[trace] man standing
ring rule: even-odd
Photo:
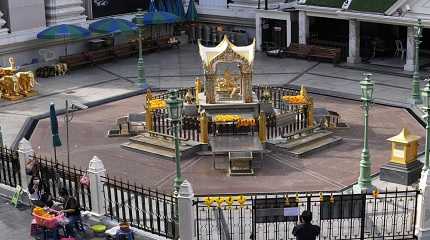
[[[298,240],[315,240],[316,238],[320,233],[320,227],[316,225],[311,224],[312,218],[312,212],[306,210],[304,211],[303,211],[300,217],[300,224],[295,226],[293,229],[292,234],[297,237],[295,238]]]

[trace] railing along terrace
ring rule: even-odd
[[[0,147],[0,183],[13,187],[16,187],[17,185],[21,185],[21,179],[19,169],[19,161],[18,152],[14,150],[8,149],[9,148],[2,146],[4,147]]]
[[[81,184],[80,181],[83,176],[86,175],[86,171],[75,167],[68,166],[67,164],[56,162],[51,159],[43,158],[39,156],[33,156],[33,160],[36,162],[38,170],[36,174],[39,174],[42,183],[45,191],[49,191],[52,196],[54,200],[59,201],[59,193],[60,189],[64,188],[72,195],[78,200],[80,208],[86,210],[92,210],[91,201],[91,194],[90,187],[86,185]]]
[[[118,221],[126,221],[134,227],[162,236],[169,238],[173,238],[176,226],[174,221],[176,202],[176,198],[172,196],[135,184],[131,184],[127,182],[122,181],[115,178],[106,177],[101,180],[104,182],[104,193],[106,212],[107,216]]]
[[[395,191],[390,192],[362,194],[348,193],[285,193],[232,195],[210,196],[199,196],[195,202],[196,216],[196,222],[195,239],[202,240],[244,239],[263,240],[276,239],[293,240],[297,238],[291,232],[298,223],[298,214],[306,210],[312,211],[313,217],[312,223],[321,226],[320,239],[414,239],[418,190]]]

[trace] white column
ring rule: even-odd
[[[415,33],[414,28],[413,26],[409,26],[407,29],[407,34],[406,59],[406,63],[404,66],[404,70],[413,72],[415,67],[415,45],[416,47],[415,40],[415,36],[414,38]]]
[[[105,213],[104,189],[103,186],[102,178],[106,176],[106,170],[102,161],[95,155],[89,163],[89,167],[87,171],[90,182],[91,199],[92,213],[97,216],[103,216]]]
[[[31,145],[29,141],[24,138],[19,142],[18,149],[19,163],[20,169],[20,173],[22,184],[21,182],[23,190],[27,190],[29,180],[27,176],[25,168],[26,168],[26,164],[28,160],[32,159],[34,152]]]
[[[179,192],[178,199],[179,226],[179,236],[181,240],[192,240],[194,231],[194,218],[193,203],[194,193],[191,185],[186,179],[181,185]]]
[[[260,15],[260,14],[257,13],[256,16],[256,31],[255,35],[256,39],[256,49],[257,51],[261,51],[262,37],[262,19]]]
[[[4,27],[6,25],[6,21],[3,18],[4,14],[0,11],[0,36],[8,34],[8,29]]]
[[[430,239],[430,177],[429,170],[428,170],[421,173],[421,177],[419,187],[421,194],[418,195],[417,224],[416,228],[418,239],[422,240],[426,239]]]
[[[360,22],[356,20],[349,20],[349,54],[347,60],[348,63],[359,63],[361,62],[360,51]]]
[[[292,39],[291,37],[292,31],[291,15],[292,14],[288,13],[286,23],[286,29],[287,41],[286,46],[289,47],[291,43]]]
[[[82,0],[45,0],[46,22],[48,26],[60,24],[64,23],[71,24],[80,24],[85,23],[86,17],[84,14],[85,10]]]
[[[299,43],[302,44],[306,44],[309,36],[309,19],[305,11],[299,11]]]

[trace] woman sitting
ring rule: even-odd
[[[74,229],[81,230],[81,225],[80,227],[81,221],[80,210],[78,201],[72,196],[70,196],[66,189],[61,189],[59,193],[60,196],[63,200],[63,208],[62,212],[64,212],[66,219],[67,217],[66,231],[66,235],[69,236],[73,236],[74,238],[75,234]]]

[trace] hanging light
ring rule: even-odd
[[[361,93],[361,100],[366,101],[371,101],[373,97],[374,88],[374,84],[370,79],[369,77],[373,75],[369,73],[365,73],[364,76],[364,80],[360,81]]]
[[[169,97],[166,101],[168,108],[168,113],[169,117],[172,122],[179,122],[182,117],[183,104],[183,100],[178,98],[178,94],[177,90],[172,90],[169,95]]]

